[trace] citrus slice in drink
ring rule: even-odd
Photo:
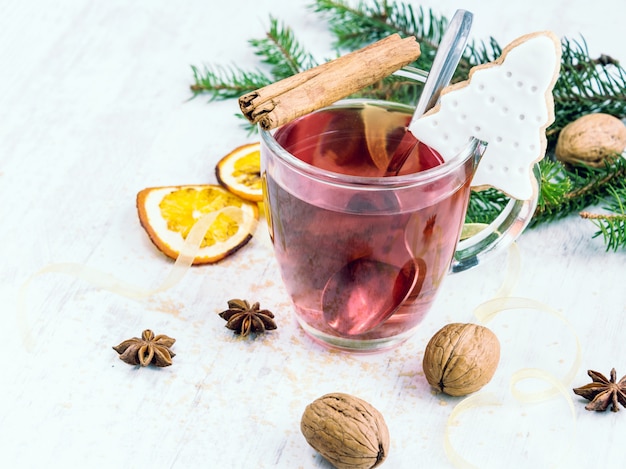
[[[193,257],[192,264],[207,264],[214,263],[237,251],[251,240],[259,216],[257,204],[245,200],[217,185],[195,185],[145,188],[137,194],[137,206],[140,222],[155,246],[168,257],[175,259],[184,251],[188,256],[191,251]]]
[[[489,225],[481,223],[465,223],[462,228],[462,231],[460,237],[460,241],[471,237],[477,234],[483,230]]]
[[[380,171],[386,172],[392,156],[399,141],[396,139],[390,139],[389,136],[394,132],[403,131],[406,125],[407,115],[399,112],[391,112],[387,109],[372,105],[365,105],[360,113],[363,120],[365,140],[371,158],[373,162]],[[389,144],[393,142],[396,143],[394,147],[390,149]]]
[[[233,193],[246,200],[257,202],[262,201],[263,196],[262,189],[260,163],[260,143],[256,142],[243,145],[235,149],[221,159],[216,166],[216,176],[219,183]]]

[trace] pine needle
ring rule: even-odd
[[[594,238],[602,236],[607,251],[611,250],[616,251],[620,248],[626,247],[626,184],[623,179],[616,187],[610,187],[608,190],[609,194],[608,205],[603,208],[611,213],[605,214],[598,214],[585,211],[581,212],[580,216],[585,219],[591,220],[599,230],[594,234]]]

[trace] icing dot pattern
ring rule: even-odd
[[[420,140],[437,150],[446,161],[455,157],[471,137],[488,143],[473,180],[473,186],[492,186],[515,198],[523,200],[531,197],[536,188],[536,183],[532,177],[532,165],[545,156],[545,128],[553,121],[553,102],[550,94],[560,67],[560,41],[553,33],[543,32],[522,37],[504,49],[502,57],[493,63],[475,67],[464,87],[457,86],[443,91],[438,106],[412,123],[409,130]]]

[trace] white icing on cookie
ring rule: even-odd
[[[410,124],[409,129],[415,137],[438,151],[446,161],[457,155],[472,137],[488,143],[472,182],[473,187],[492,186],[514,198],[522,200],[529,199],[537,188],[532,172],[533,165],[545,156],[546,146],[545,128],[554,121],[554,108],[552,89],[557,78],[561,59],[561,48],[559,39],[552,32],[540,32],[521,37],[506,47],[497,61],[472,68],[468,81],[450,86],[443,90],[438,105],[423,116]]]

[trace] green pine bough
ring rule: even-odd
[[[563,38],[561,72],[553,91],[555,106],[555,121],[547,130],[548,146],[547,157],[540,162],[541,186],[538,205],[531,225],[553,221],[574,213],[596,225],[597,231],[593,237],[601,237],[608,251],[626,248],[626,159],[619,157],[599,168],[564,165],[553,157],[558,134],[564,126],[585,114],[603,112],[622,119],[626,118],[626,70],[610,56],[590,57],[585,39],[575,40]],[[426,70],[430,69],[439,43],[449,21],[445,17],[401,1],[374,0],[370,1],[315,0],[308,8],[327,22],[333,38],[336,56],[358,49],[394,33],[405,36],[415,36],[421,47],[421,55],[413,66]],[[252,70],[231,66],[209,65],[191,67],[194,81],[190,88],[193,96],[204,95],[213,100],[232,99],[317,65],[321,63],[298,41],[294,31],[271,15],[265,37],[248,41],[260,61],[260,66]],[[466,219],[467,223],[488,223],[502,210],[508,201],[507,197],[495,189],[472,193]],[[453,82],[465,80],[473,66],[492,61],[500,56],[502,48],[493,37],[485,41],[473,41],[469,43],[453,78]],[[387,80],[383,85],[363,91],[362,95],[380,98],[391,98],[414,104],[415,96],[395,80]],[[591,206],[598,207],[601,213],[591,213],[584,210]],[[255,127],[245,121],[251,133]]]

